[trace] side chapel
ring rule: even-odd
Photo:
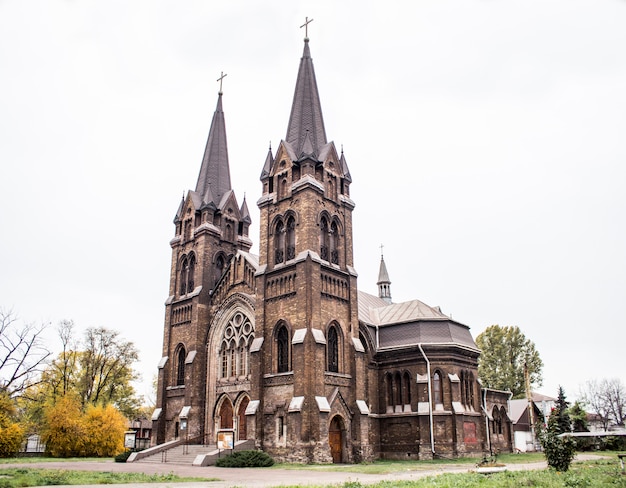
[[[153,415],[153,445],[177,439],[200,444],[215,444],[219,432],[232,432],[236,441],[248,439],[278,460],[298,462],[360,462],[379,458],[420,459],[474,455],[511,449],[511,429],[507,411],[508,393],[482,388],[476,371],[479,352],[468,327],[418,300],[401,303],[392,302],[389,274],[381,254],[377,297],[359,290],[353,259],[352,213],[356,205],[350,197],[351,176],[345,156],[327,139],[308,38],[305,38],[286,135],[274,153],[270,148],[261,169],[259,256],[252,254],[249,233],[251,219],[245,197],[240,206],[231,185],[221,86],[195,190],[189,190],[175,214],[169,292],[166,303],[162,358],[158,365],[157,407]]]

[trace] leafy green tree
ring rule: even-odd
[[[479,359],[479,375],[484,386],[495,389],[511,391],[515,398],[521,398],[525,396],[525,369],[528,369],[530,387],[540,386],[542,382],[542,373],[543,363],[534,343],[525,337],[518,326],[506,326],[492,325],[476,337],[476,342],[481,350],[481,355]]]
[[[580,401],[576,401],[569,409],[568,411],[572,424],[572,430],[575,432],[588,432],[589,430],[587,419],[587,413],[584,409]]]
[[[15,455],[18,452],[24,437],[24,432],[18,423],[14,421],[15,415],[15,408],[14,401],[10,398],[8,393],[0,391],[0,457],[7,457]]]

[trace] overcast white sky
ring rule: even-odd
[[[118,330],[141,349],[140,371],[149,385],[161,355],[164,305],[168,290],[173,218],[183,192],[195,186],[219,86],[216,80],[224,70],[224,98],[232,182],[240,203],[245,192],[254,221],[250,233],[257,250],[259,177],[270,141],[275,149],[286,131],[304,33],[299,27],[306,17],[313,18],[309,34],[328,138],[343,146],[353,179],[355,260],[361,289],[375,294],[381,242],[391,279],[394,302],[417,298],[470,326],[474,337],[491,324],[516,325],[536,344],[545,364],[543,393],[555,395],[559,383],[573,399],[582,383],[591,378],[625,377],[626,257],[626,0],[543,0],[299,1],[0,1],[0,307],[13,309],[23,320],[35,322],[73,319],[80,329],[99,325]]]

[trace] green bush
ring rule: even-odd
[[[546,430],[540,434],[540,439],[548,465],[558,471],[563,472],[567,471],[575,455],[575,443],[571,437],[558,437],[554,431]]]
[[[268,467],[274,465],[274,460],[267,454],[262,451],[250,450],[246,450],[242,451],[237,451],[223,458],[218,459],[215,466],[222,467]]]
[[[132,452],[131,450],[127,450],[117,454],[114,458],[115,462],[119,462],[120,463],[124,462],[125,463],[131,454]]]

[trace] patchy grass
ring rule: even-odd
[[[20,457],[0,458],[0,464],[26,464],[46,462],[81,462],[85,461],[100,462],[111,460],[112,462],[114,458],[81,457],[79,458],[76,457],[70,458],[57,458],[40,456],[36,456],[30,457]]]
[[[415,460],[380,460],[370,463],[365,463],[350,465],[320,464],[304,465],[306,464],[277,464],[273,467],[277,469],[306,470],[318,470],[334,472],[351,472],[367,474],[387,474],[397,472],[413,471],[418,472],[432,469],[434,465],[444,465],[448,467],[459,466],[466,466],[468,470],[477,465],[481,460],[481,458],[471,457],[466,458],[423,460],[419,461]],[[543,453],[523,453],[521,454],[510,454],[502,455],[497,457],[497,462],[505,464],[518,464],[540,462],[545,460]]]
[[[478,474],[474,472],[460,473],[449,473],[425,477],[418,480],[410,481],[394,480],[365,485],[358,482],[349,481],[339,485],[318,486],[309,488],[473,488],[514,488],[523,487],[558,488],[586,488],[605,487],[626,488],[626,475],[621,475],[621,469],[616,459],[602,459],[592,461],[574,462],[568,472],[562,473],[549,469],[530,471],[510,471],[488,475]],[[297,488],[295,485],[282,488]]]
[[[22,467],[18,468],[0,468],[0,488],[17,488],[37,486],[60,485],[120,484],[135,483],[180,482],[219,481],[219,478],[202,478],[180,477],[171,473],[166,475],[158,474],[149,475],[142,473],[108,472],[64,470]]]

